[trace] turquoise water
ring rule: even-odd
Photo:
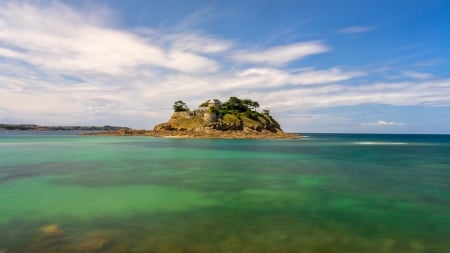
[[[364,135],[310,134],[299,140],[230,140],[166,139],[146,137],[103,137],[79,136],[67,133],[0,132],[0,252],[261,252],[356,252],[450,252],[450,135]]]

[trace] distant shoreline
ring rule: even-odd
[[[23,132],[27,131],[46,132],[55,131],[82,132],[78,134],[89,136],[144,136],[164,138],[207,139],[298,139],[302,137],[298,134],[294,133],[272,132],[266,130],[258,131],[227,130],[229,131],[215,130],[200,131],[190,130],[137,130],[126,127],[110,126],[43,126],[31,124],[0,124],[0,132],[14,131]]]
[[[0,131],[117,131],[121,129],[131,130],[127,127],[115,126],[104,125],[106,126],[43,126],[32,124],[0,124]]]

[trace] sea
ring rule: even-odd
[[[47,132],[1,131],[0,136],[0,253],[45,252],[162,252],[186,253],[191,252],[225,252],[380,253],[450,253],[450,135],[325,134],[302,134],[302,139],[290,140],[185,139],[170,138],[83,136],[76,132]]]

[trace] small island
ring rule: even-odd
[[[217,99],[210,99],[201,104],[194,110],[190,110],[186,103],[180,100],[175,102],[173,106],[174,111],[168,122],[157,124],[151,131],[124,129],[99,133],[89,133],[89,135],[111,135],[132,136],[136,135],[143,136],[182,138],[223,138],[246,139],[298,139],[300,135],[287,133],[283,132],[280,125],[270,114],[269,110],[257,111],[259,107],[259,103],[250,99],[240,99],[236,97],[230,97],[229,100],[223,103]]]

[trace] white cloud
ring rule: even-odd
[[[345,72],[338,68],[329,68],[331,69],[321,70],[308,69],[301,72],[297,75],[293,77],[294,81],[293,83],[306,84],[321,84],[342,81],[354,78],[360,76],[364,75],[365,73],[361,71],[351,71]]]
[[[415,79],[429,79],[433,77],[433,75],[428,73],[424,73],[412,71],[404,71],[402,74],[407,77]]]
[[[340,29],[337,31],[338,33],[353,34],[368,32],[373,30],[377,28],[378,27],[372,26],[350,26],[352,27],[347,27]]]
[[[233,59],[237,61],[251,63],[255,63],[271,65],[283,65],[293,61],[298,60],[311,55],[322,53],[329,51],[331,49],[319,41],[312,41],[308,42],[304,42],[285,45],[278,46],[263,50],[257,51],[243,51],[239,52],[232,56]]]
[[[22,59],[26,57],[22,54],[22,53],[11,50],[6,48],[1,48],[0,46],[0,56],[7,57],[7,58],[11,58]]]
[[[233,42],[204,35],[193,33],[182,33],[180,34],[172,34],[165,36],[161,38],[162,42],[169,44],[171,48],[203,54],[211,54],[224,52],[228,50],[233,47]]]
[[[256,91],[254,97],[264,97],[262,104],[268,107],[283,111],[284,110],[296,108],[323,108],[343,106],[352,106],[364,104],[376,104],[400,106],[446,106],[450,105],[450,79],[444,80],[436,80],[428,82],[403,82],[381,83],[367,83],[363,85],[348,85],[335,83],[331,84],[308,86],[298,86],[288,89],[281,89],[269,92],[261,91]]]
[[[216,61],[183,48],[162,48],[150,39],[129,32],[111,28],[87,21],[90,15],[78,12],[59,4],[54,4],[46,8],[23,4],[16,4],[9,3],[0,7],[0,21],[2,28],[0,35],[0,41],[7,45],[13,45],[9,49],[1,48],[0,55],[6,57],[20,60],[52,70],[67,71],[91,72],[113,75],[121,75],[139,66],[146,65],[185,72],[206,72],[215,71],[220,67]],[[220,50],[223,45],[214,45],[214,40],[208,43],[208,51]]]
[[[367,126],[379,126],[383,127],[396,126],[404,126],[407,124],[399,122],[395,122],[389,121],[380,120],[376,122],[367,123],[363,123],[362,125]]]
[[[304,85],[323,84],[347,80],[363,75],[365,73],[358,71],[343,71],[338,68],[334,68],[322,70],[317,70],[310,68],[298,70],[292,70],[292,71],[273,68],[249,68],[251,69],[246,69],[241,72],[237,73],[236,78],[231,84],[225,85],[228,87],[241,88],[253,88],[276,87],[281,87],[289,85]]]

